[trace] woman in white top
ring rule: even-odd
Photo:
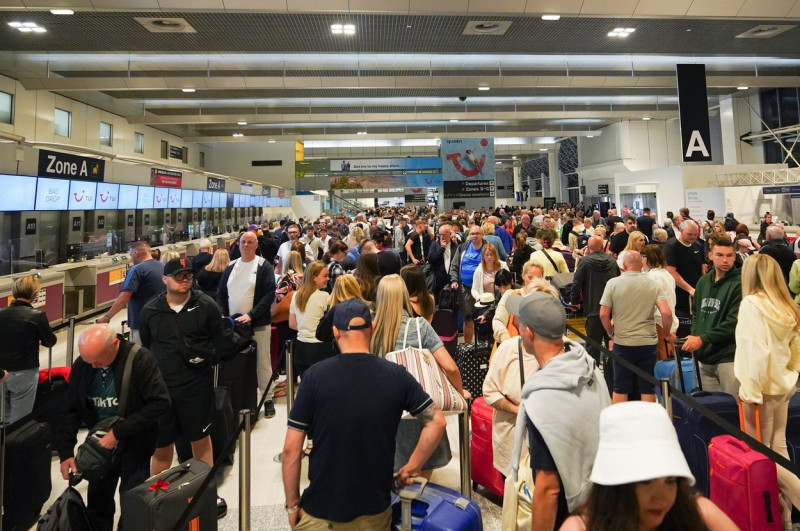
[[[568,273],[569,269],[563,256],[559,251],[551,249],[556,241],[553,235],[553,231],[545,231],[541,238],[542,249],[531,254],[530,260],[535,262],[541,266],[543,270],[544,278],[549,279],[559,273]]]
[[[623,260],[625,255],[630,251],[634,251],[641,252],[646,243],[645,235],[639,231],[634,231],[629,234],[626,246],[623,251],[620,252],[617,258],[617,263],[621,271],[623,268]]]
[[[332,344],[320,342],[316,337],[316,331],[320,320],[323,316],[328,302],[328,293],[323,291],[327,285],[329,276],[328,269],[325,263],[321,261],[313,261],[307,267],[304,275],[303,284],[292,299],[290,307],[289,326],[298,332],[294,351],[294,360],[295,374],[301,376],[313,364],[334,355]]]
[[[497,305],[492,323],[494,338],[497,342],[502,342],[512,337],[511,333],[508,329],[508,324],[510,317],[506,306],[507,298],[512,294],[525,294],[529,293],[528,286],[534,278],[542,278],[543,274],[543,268],[534,261],[530,260],[523,265],[521,274],[523,285],[522,289],[515,289],[504,292]]]
[[[674,278],[666,269],[666,259],[660,244],[649,244],[644,246],[641,252],[646,270],[647,277],[657,283],[667,295],[667,299],[671,312],[675,315],[676,296],[675,291],[676,284]],[[659,310],[656,306],[654,313],[658,336],[658,360],[665,360],[674,355],[674,344],[664,342],[665,335],[662,318]],[[670,334],[674,334],[678,327],[678,319],[673,319]]]
[[[739,396],[743,404],[745,432],[756,438],[755,408],[759,411],[761,433],[760,438],[765,445],[787,458],[786,426],[789,402],[795,392],[800,368],[800,347],[797,343],[800,326],[800,312],[791,297],[778,263],[769,255],[755,254],[744,261],[742,269],[742,296],[735,333],[736,347],[734,362],[734,374],[740,383]],[[778,481],[781,493],[784,529],[791,529],[791,504],[800,508],[800,479],[778,465]]]
[[[474,300],[479,300],[482,293],[494,293],[494,279],[497,272],[501,269],[509,270],[506,262],[500,260],[495,246],[491,244],[485,243],[481,254],[481,263],[476,269],[473,275],[473,281],[471,293]]]

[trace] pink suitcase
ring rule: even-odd
[[[493,408],[486,405],[483,396],[473,400],[471,411],[471,475],[473,483],[480,485],[499,496],[503,496],[504,488],[504,483],[499,471],[494,468],[493,463],[492,434],[492,422]]]
[[[775,463],[763,455],[753,450],[743,442],[729,435],[722,435],[712,438],[709,447],[709,487],[710,499],[727,514],[742,531],[782,531],[783,527],[778,494],[777,472]]]

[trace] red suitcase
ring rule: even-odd
[[[783,527],[778,489],[776,464],[729,434],[713,437],[709,446],[709,483],[710,499],[731,518],[742,531],[781,531]]]
[[[483,396],[473,400],[471,412],[471,475],[473,483],[480,485],[499,496],[503,496],[504,488],[504,482],[499,471],[493,467],[492,424],[493,408],[486,405]]]

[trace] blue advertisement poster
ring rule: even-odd
[[[417,170],[438,170],[441,166],[441,160],[437,158],[423,157],[418,158],[410,157],[405,158],[387,159],[347,159],[341,160],[335,159],[330,161],[330,172],[363,172]]]
[[[442,173],[444,181],[461,181],[466,179],[489,180],[495,180],[495,163],[494,140],[490,138],[466,138],[464,139],[442,139],[441,149],[442,159]]]

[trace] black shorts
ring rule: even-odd
[[[181,436],[193,442],[203,439],[210,434],[210,429],[214,411],[214,393],[212,376],[209,374],[192,380],[180,386],[170,387],[169,391],[171,403],[169,413],[159,422],[159,432],[156,447],[161,448],[173,443]]]
[[[613,353],[636,366],[648,374],[654,374],[654,369],[657,358],[657,345],[633,346],[625,346],[614,343],[613,348]],[[638,388],[641,394],[654,394],[655,391],[652,385],[629,370],[618,363],[614,361],[614,371],[613,392],[620,394],[628,394],[634,391],[634,381],[638,381]]]

